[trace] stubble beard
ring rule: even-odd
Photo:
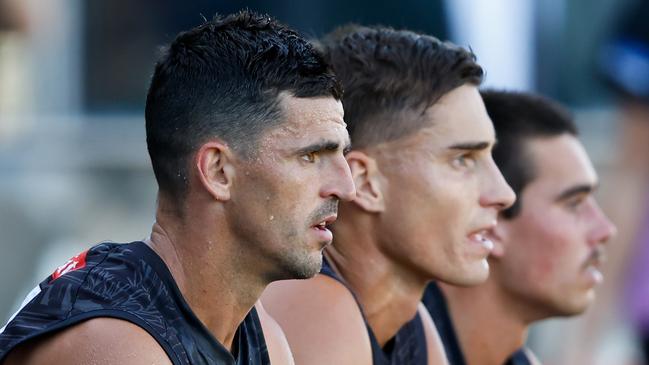
[[[322,265],[322,248],[316,252],[311,251],[306,232],[301,236],[295,227],[301,226],[293,222],[285,222],[283,231],[288,233],[284,234],[286,246],[277,258],[280,266],[285,277],[275,280],[294,279],[308,279],[313,277],[320,272]],[[310,214],[304,226],[310,227],[310,224],[328,215],[337,214],[338,200],[332,198],[323,204]],[[324,243],[319,247],[326,247]]]
[[[281,264],[283,271],[287,277],[284,279],[308,279],[313,277],[320,271],[322,264],[322,251],[320,251],[316,254],[308,251],[306,243],[303,242],[298,245],[298,248],[289,249],[281,258]]]

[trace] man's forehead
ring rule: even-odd
[[[425,122],[421,132],[433,136],[439,136],[445,138],[445,145],[452,145],[482,141],[494,143],[496,138],[493,124],[487,113],[476,86],[464,85],[443,96],[438,102],[428,108],[424,113]]]
[[[280,108],[287,122],[293,122],[299,124],[303,123],[306,124],[313,123],[334,122],[345,126],[344,119],[344,112],[342,102],[330,96],[306,97],[294,97],[291,93],[284,91],[279,94],[278,98]]]
[[[532,160],[536,178],[535,180],[551,182],[559,189],[572,185],[588,185],[595,188],[598,183],[598,177],[594,167],[584,148],[577,138],[569,134],[563,134],[559,136],[539,138],[533,138],[526,142],[526,150]]]
[[[430,114],[427,122],[413,135],[415,139],[432,143],[433,147],[445,150],[456,146],[473,145],[481,143],[485,143],[490,146],[495,144],[496,138],[494,129],[490,119],[486,118],[481,119],[477,118],[467,123],[461,123],[452,118],[443,118]]]
[[[349,145],[349,136],[343,121],[342,103],[331,97],[297,98],[283,91],[279,99],[283,122],[267,131],[262,139],[262,146],[270,147],[280,150],[291,150],[302,147],[307,144],[335,143],[344,148]]]

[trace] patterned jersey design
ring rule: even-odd
[[[373,365],[427,365],[427,347],[423,325],[422,321],[418,313],[412,320],[406,323],[388,343],[384,348],[381,347],[367,321],[360,305],[359,309],[364,318],[370,339],[372,349]],[[323,256],[323,264],[320,274],[328,276],[343,284],[357,298],[344,281],[338,274],[334,272],[327,260]]]
[[[270,361],[256,309],[252,309],[238,328],[231,353],[216,340],[190,309],[181,294],[165,264],[154,251],[141,241],[128,244],[102,243],[73,258],[40,283],[30,294],[21,308],[0,331],[0,363],[11,349],[28,340],[78,323],[91,318],[110,317],[126,320],[135,324],[147,331],[163,348],[174,365],[201,365],[205,364],[246,365],[269,365]]]

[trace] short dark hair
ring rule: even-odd
[[[482,90],[481,94],[485,104],[487,112],[493,123],[498,142],[493,149],[493,157],[506,180],[518,197],[515,203],[509,208],[502,212],[502,216],[507,219],[511,219],[519,215],[522,205],[521,194],[525,187],[535,178],[536,171],[533,161],[525,147],[527,141],[534,138],[544,138],[558,136],[562,134],[577,136],[578,132],[572,116],[569,111],[554,101],[536,94],[508,91]]]
[[[293,30],[267,16],[248,11],[242,11],[225,17],[216,16],[210,21],[178,35],[166,49],[156,64],[147,97],[145,113],[147,144],[153,168],[160,190],[178,196],[186,190],[187,182],[188,157],[207,139],[217,137],[223,140],[237,153],[248,157],[262,131],[282,123],[278,97],[279,92],[288,91],[295,97],[332,96],[340,101],[343,90],[320,52]]]
[[[404,117],[404,112],[415,112],[421,114],[448,92],[466,83],[478,85],[482,82],[483,70],[476,62],[472,52],[447,42],[442,42],[434,37],[405,30],[396,30],[386,27],[367,27],[355,25],[348,25],[337,29],[322,39],[319,44],[345,90],[343,101],[346,121],[352,142],[357,149],[374,144],[398,139],[417,131],[423,126],[423,118],[413,118],[410,113]]]

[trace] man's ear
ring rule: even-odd
[[[500,221],[494,228],[490,230],[488,234],[488,238],[492,240],[494,247],[490,254],[492,256],[496,258],[501,258],[505,253],[505,243],[509,237],[509,227],[507,222]]]
[[[195,155],[195,162],[199,179],[202,185],[209,194],[215,199],[221,201],[225,201],[230,199],[231,188],[234,176],[234,168],[232,161],[234,157],[232,152],[226,144],[218,141],[211,141],[202,145]]]
[[[385,211],[385,203],[382,190],[384,187],[382,176],[379,170],[375,159],[372,158],[363,152],[354,150],[348,153],[346,157],[356,189],[356,195],[353,201],[358,206],[366,211],[375,213]]]

